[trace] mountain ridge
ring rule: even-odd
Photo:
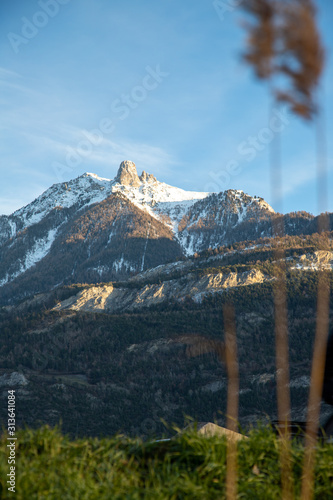
[[[229,190],[219,193],[211,193],[186,191],[159,181],[153,175],[144,172],[139,176],[134,162],[126,160],[121,163],[115,179],[106,179],[91,173],[86,173],[70,181],[53,185],[31,203],[19,209],[9,216],[0,216],[0,303],[24,299],[30,294],[44,292],[56,286],[78,282],[97,283],[124,279],[153,267],[212,248],[237,242],[273,236],[272,218],[280,217],[286,229],[286,234],[297,234],[315,232],[315,218],[309,214],[302,213],[284,216],[277,214],[263,198],[252,197],[240,190]]]
[[[189,201],[194,202],[208,197],[215,193],[197,192],[187,191],[158,181],[154,176],[143,171],[139,178],[134,162],[126,161],[122,162],[114,179],[103,178],[93,173],[87,172],[76,178],[67,182],[54,184],[29,204],[17,210],[8,216],[0,215],[0,243],[4,240],[4,229],[1,225],[7,219],[11,229],[9,237],[13,237],[17,232],[16,223],[21,219],[18,229],[22,230],[38,222],[54,208],[58,206],[69,208],[78,203],[79,208],[102,201],[113,192],[121,191],[133,202],[142,208],[148,209],[149,206],[154,206],[159,203],[169,203]],[[265,207],[271,212],[275,212],[265,201]],[[228,190],[238,194],[243,191]],[[133,187],[138,189],[128,189]],[[93,196],[90,191],[94,191]],[[151,215],[156,215],[150,211]]]

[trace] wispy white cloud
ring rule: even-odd
[[[3,67],[0,67],[0,78],[1,80],[15,78],[21,78],[21,74],[20,76],[18,73]]]
[[[97,145],[91,144],[91,152],[86,155],[80,155],[80,151],[79,146],[81,141],[87,141],[88,130],[83,129],[67,124],[60,129],[51,131],[53,136],[40,134],[39,132],[24,132],[24,135],[31,144],[35,150],[37,147],[40,155],[42,151],[47,154],[51,160],[66,164],[66,155],[71,151],[76,151],[81,157],[80,169],[82,169],[81,163],[87,166],[97,164],[103,167],[116,168],[123,160],[128,159],[134,161],[137,165],[138,170],[142,169],[146,170],[150,169],[153,173],[165,176],[170,173],[170,168],[177,163],[174,158],[166,151],[163,148],[142,142],[133,141],[123,138],[117,137],[113,140],[104,137]],[[73,169],[73,175],[77,170]]]

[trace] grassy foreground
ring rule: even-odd
[[[16,466],[16,493],[7,492],[8,459],[7,436],[3,435],[0,442],[0,498],[69,500],[78,499],[147,499],[151,500],[168,499],[225,499],[226,459],[226,441],[222,438],[201,436],[191,429],[168,442],[145,442],[120,436],[100,439],[92,438],[71,441],[57,429],[42,427],[36,430],[22,430],[17,433]],[[281,498],[281,482],[279,466],[279,441],[269,428],[262,428],[251,431],[249,439],[238,442],[238,499],[272,500]],[[316,466],[315,499],[333,499],[333,444],[318,444]],[[295,498],[299,497],[302,468],[303,449],[300,443],[292,442],[292,463],[295,485]]]

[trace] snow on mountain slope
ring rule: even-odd
[[[138,187],[130,187],[118,184],[112,185],[112,192],[120,192],[124,195],[134,204],[139,208],[145,210],[152,216],[169,226],[176,234],[178,230],[178,225],[191,206],[201,199],[207,198],[212,193],[194,192],[185,191],[179,188],[174,187],[157,181],[153,183],[144,182]]]
[[[133,203],[142,208],[160,206],[161,208],[165,207],[166,211],[175,206],[174,204],[191,201],[192,202],[208,197],[210,193],[195,192],[185,191],[179,188],[174,187],[158,181],[152,183],[142,182],[141,186],[137,188],[116,184],[112,186],[112,192],[120,191]]]
[[[262,220],[270,218],[274,211],[262,198],[254,198],[239,190],[229,190],[221,193],[214,193],[204,200],[197,200],[195,204],[189,208],[187,212],[179,223],[177,234],[177,239],[187,255],[191,255],[196,252],[199,252],[209,247],[213,248],[222,244],[229,244],[233,241],[239,241],[249,239],[253,239],[250,234],[246,234],[246,226],[254,225],[258,227]]]
[[[66,183],[55,184],[48,189],[40,196],[28,205],[16,211],[11,215],[21,218],[23,222],[23,229],[39,222],[53,209],[58,206],[65,208],[71,207],[77,203],[81,206],[86,206],[104,200],[110,193],[110,180],[101,178],[94,174],[86,173],[79,177]]]
[[[47,255],[56,236],[58,228],[56,228],[49,231],[45,238],[40,239],[34,242],[33,246],[26,252],[25,259],[20,264],[17,270],[10,273],[10,269],[6,274],[4,278],[0,282],[0,287],[11,281],[17,277],[22,274],[34,265]]]

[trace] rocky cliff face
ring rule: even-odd
[[[207,294],[221,293],[231,288],[262,283],[273,279],[254,269],[248,272],[223,274],[224,273],[208,274],[198,279],[194,276],[190,274],[185,278],[169,280],[156,284],[149,284],[136,288],[128,288],[116,287],[109,285],[90,287],[84,290],[77,295],[57,305],[54,310],[63,310],[67,309],[74,310],[104,312],[111,313],[120,312],[131,312],[155,305],[175,300],[181,302],[190,297],[195,302],[200,303]]]
[[[213,266],[222,267],[227,254],[220,256],[186,260],[159,266],[137,274],[122,284],[116,283],[85,288],[76,295],[58,304],[53,310],[59,311],[67,310],[91,312],[118,313],[131,313],[160,304],[174,302],[182,303],[190,298],[194,303],[201,304],[206,297],[223,293],[232,289],[272,282],[275,278],[254,267],[249,270],[237,272],[224,271],[220,272],[206,272],[202,275],[197,273],[195,269],[209,269]],[[288,270],[306,271],[333,270],[333,251],[315,251],[310,253],[299,255],[293,258],[289,257],[285,260]],[[238,252],[240,260],[255,251],[255,247]],[[237,261],[236,252],[230,252],[229,258],[234,254]]]

